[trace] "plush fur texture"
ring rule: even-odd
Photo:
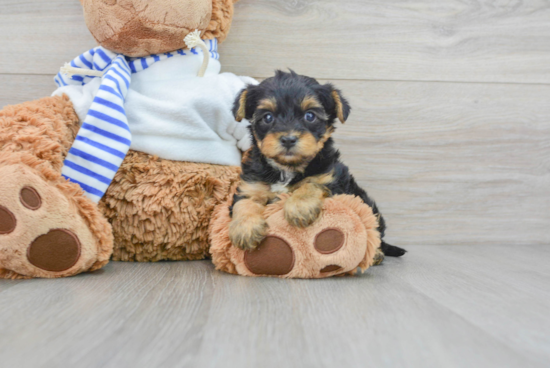
[[[95,205],[85,195],[78,185],[66,181],[60,174],[63,161],[78,129],[78,119],[69,99],[65,96],[47,98],[14,106],[9,106],[0,112],[0,206],[14,215],[17,226],[10,234],[0,234],[0,277],[11,278],[43,277],[50,278],[70,276],[81,272],[96,270],[106,264],[112,252],[113,243],[111,227]],[[52,229],[66,229],[74,233],[79,239],[81,244],[80,257],[74,266],[59,272],[46,271],[31,264],[27,257],[27,247],[39,236],[47,233]],[[31,187],[40,195],[42,204],[38,210],[30,210],[21,204],[20,193],[23,187]]]
[[[0,153],[3,161],[10,155],[21,155],[33,160],[38,164],[51,169],[53,174],[49,179],[57,178],[62,167],[64,159],[74,139],[79,128],[78,118],[67,96],[61,97],[49,97],[38,100],[17,105],[6,106],[0,113]]]
[[[203,37],[207,39],[217,38],[219,42],[223,42],[229,31],[233,14],[233,0],[187,0],[183,1],[161,0],[152,1],[142,0],[81,0],[84,10],[86,24],[98,43],[109,50],[129,56],[138,57],[161,53],[169,52],[186,47],[183,40],[188,33],[196,29],[200,30]]]
[[[115,240],[113,260],[132,261],[187,260],[204,259],[208,254],[208,226],[215,206],[227,200],[230,189],[239,179],[240,167],[171,161],[157,158],[140,152],[130,151],[116,175],[105,196],[99,204],[101,210],[112,224]]]
[[[288,273],[281,275],[254,274],[249,268],[245,259],[247,252],[255,253],[259,250],[245,251],[232,245],[229,235],[229,226],[231,219],[229,208],[230,202],[224,204],[217,207],[213,216],[210,230],[211,244],[210,252],[216,269],[226,272],[246,276],[276,276],[284,278],[323,278],[337,275],[354,274],[358,267],[363,271],[372,265],[376,250],[380,245],[380,235],[377,230],[378,222],[370,207],[364,204],[360,198],[346,195],[335,196],[324,201],[323,206],[323,217],[308,228],[297,228],[289,224],[284,215],[284,208],[289,198],[289,194],[281,194],[280,201],[267,205],[263,215],[269,225],[268,236],[273,235],[285,240],[292,250],[294,257],[293,267]],[[345,234],[345,242],[339,250],[329,254],[324,254],[318,251],[314,245],[317,235],[328,229],[336,229]],[[333,271],[321,272],[331,266],[338,269]],[[277,254],[269,255],[275,259]]]

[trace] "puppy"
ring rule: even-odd
[[[344,123],[350,114],[350,106],[341,93],[330,84],[321,85],[313,78],[298,75],[292,71],[288,73],[277,71],[275,76],[265,80],[258,85],[249,86],[238,95],[234,104],[233,113],[237,121],[249,119],[253,145],[243,156],[241,181],[231,207],[232,219],[229,230],[230,238],[234,245],[243,249],[255,249],[266,235],[268,226],[262,215],[266,205],[276,200],[279,193],[286,192],[291,194],[284,206],[285,219],[292,225],[303,228],[313,223],[320,215],[324,198],[338,194],[351,194],[359,197],[372,208],[379,221],[379,230],[383,240],[386,227],[385,222],[375,203],[355,181],[348,168],[339,159],[340,153],[335,149],[331,135],[335,129],[335,119]],[[374,263],[380,263],[385,256],[402,256],[406,250],[382,242]]]

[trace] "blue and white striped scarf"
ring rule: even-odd
[[[132,137],[128,123],[124,106],[126,95],[130,86],[132,72],[136,73],[146,69],[155,63],[173,57],[183,56],[190,52],[197,55],[201,53],[200,49],[183,50],[140,58],[130,58],[109,51],[100,46],[83,53],[69,64],[76,68],[89,69],[103,72],[101,84],[71,148],[64,162],[62,174],[65,178],[80,185],[90,199],[97,203],[102,198],[124,159],[131,145]],[[54,79],[59,87],[70,85],[84,85],[98,77],[76,75],[69,77],[60,72]],[[211,58],[220,59],[217,50],[217,40],[204,40],[209,49]]]

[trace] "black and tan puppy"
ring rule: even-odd
[[[383,239],[386,225],[375,203],[355,181],[347,166],[340,162],[339,153],[334,147],[331,135],[335,129],[334,125],[336,118],[344,124],[350,113],[350,107],[339,91],[330,84],[321,85],[315,79],[298,75],[292,71],[288,73],[277,71],[276,75],[255,86],[249,86],[239,94],[235,102],[233,112],[237,121],[249,119],[254,146],[243,157],[241,182],[233,201],[232,220],[229,230],[232,243],[243,249],[254,249],[266,235],[268,225],[262,216],[265,206],[276,199],[281,192],[292,193],[284,207],[285,218],[292,226],[306,227],[314,222],[320,215],[324,198],[335,194],[348,194],[359,196],[379,218],[379,230]],[[383,241],[377,256],[377,264],[383,259],[383,255],[402,256],[406,250],[388,244]]]

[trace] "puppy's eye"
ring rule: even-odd
[[[274,120],[274,116],[270,113],[268,113],[263,116],[263,121],[267,124],[272,124]]]
[[[316,121],[316,119],[317,119],[315,114],[311,112],[307,112],[304,116],[304,118],[306,121],[311,123]]]

